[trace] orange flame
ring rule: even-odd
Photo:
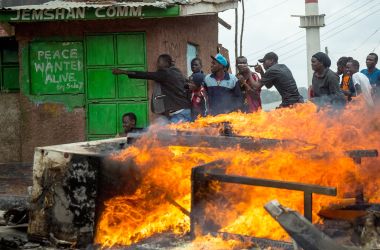
[[[321,219],[316,215],[322,207],[339,202],[359,187],[364,186],[364,195],[372,202],[379,201],[380,172],[376,168],[379,164],[379,159],[363,159],[362,164],[357,165],[343,153],[347,150],[360,149],[380,149],[380,109],[374,110],[368,109],[362,101],[358,100],[339,112],[326,109],[319,109],[309,102],[292,108],[250,114],[234,113],[212,117],[200,118],[196,122],[171,125],[161,128],[153,126],[149,133],[132,146],[112,158],[119,161],[127,161],[138,169],[142,177],[140,185],[133,195],[114,197],[107,201],[99,222],[95,241],[103,246],[130,245],[157,233],[171,231],[176,234],[186,234],[189,230],[189,218],[186,211],[190,211],[191,173],[192,167],[219,159],[223,159],[229,162],[226,172],[230,174],[277,180],[281,180],[337,187],[338,197],[313,195],[313,218],[317,221]],[[224,203],[208,203],[205,214],[220,227],[219,231],[284,240],[288,239],[287,235],[263,208],[263,204],[275,198],[282,204],[303,213],[303,197],[301,192],[280,190],[276,189],[229,184],[221,184],[218,189],[227,197]],[[232,148],[222,149],[202,147],[162,146],[154,135],[162,130],[181,130],[208,135],[217,135],[221,122],[229,122],[235,134],[260,138],[268,138],[293,140],[293,144],[275,147],[255,152],[242,149],[238,145]],[[195,242],[192,249],[202,249]],[[224,242],[229,246],[233,243]]]

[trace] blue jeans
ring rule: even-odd
[[[169,121],[172,123],[186,122],[190,122],[191,120],[191,110],[189,109],[184,109],[184,110],[177,114],[175,114],[171,116],[169,116]]]

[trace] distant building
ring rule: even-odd
[[[145,1],[114,1],[100,0],[90,2],[86,1],[42,0],[30,0],[26,6],[24,0],[0,1],[0,20],[11,38],[1,38],[1,63],[0,124],[2,128],[0,134],[0,162],[32,162],[34,147],[41,146],[112,137],[122,131],[121,117],[124,112],[133,112],[137,114],[139,127],[146,127],[155,117],[150,111],[151,82],[129,79],[125,77],[115,77],[110,70],[115,67],[129,69],[154,71],[158,54],[167,53],[172,55],[178,67],[186,74],[188,61],[197,56],[203,60],[206,70],[210,65],[210,55],[215,54],[218,43],[218,12],[237,7],[237,0]]]

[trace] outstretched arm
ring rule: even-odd
[[[164,71],[151,72],[137,71],[132,71],[116,68],[112,70],[112,73],[116,75],[120,75],[123,74],[128,75],[129,78],[142,79],[153,80],[161,83],[166,81],[167,77],[167,73]]]
[[[130,71],[124,70],[118,68],[114,68],[113,70],[112,68],[112,73],[115,75],[119,75],[123,74],[128,75]]]

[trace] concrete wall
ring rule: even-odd
[[[164,52],[172,55],[178,67],[186,74],[186,55],[188,42],[199,45],[199,55],[203,62],[205,72],[209,72],[211,63],[210,55],[215,54],[218,41],[218,28],[217,15],[205,16],[150,19],[141,20],[137,19],[90,21],[50,22],[22,23],[15,24],[16,32],[16,37],[20,44],[20,52],[32,40],[37,38],[58,37],[75,37],[84,38],[85,34],[92,33],[126,32],[137,31],[142,31],[146,32],[148,71],[155,71],[157,57]],[[22,143],[21,157],[23,161],[31,161],[33,156],[33,148],[39,146],[52,145],[85,140],[85,110],[83,106],[71,111],[67,110],[63,104],[41,103],[35,103],[28,98],[28,93],[21,93],[22,127],[21,133]],[[151,122],[155,119],[155,115],[150,112],[149,117]],[[150,82],[148,88],[150,98],[152,82]],[[22,76],[22,66],[19,72]]]
[[[19,93],[5,93],[0,95],[0,158],[0,163],[13,162],[19,162],[21,159],[21,153],[20,130],[20,110]]]

